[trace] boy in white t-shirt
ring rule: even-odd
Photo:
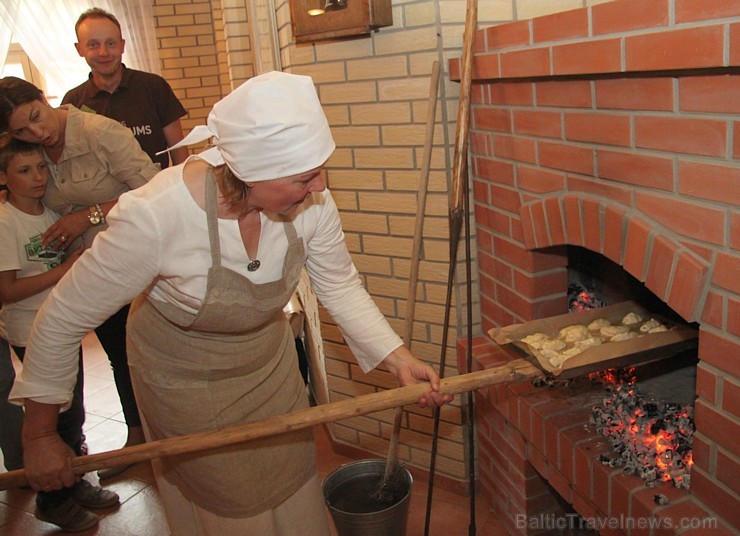
[[[59,215],[47,208],[42,201],[46,189],[49,173],[42,146],[19,141],[3,136],[0,140],[0,184],[8,189],[7,203],[0,203],[0,303],[0,336],[9,342],[18,357],[23,360],[26,344],[36,313],[51,290],[82,253],[82,246],[65,251],[64,237],[44,248],[41,239],[42,233],[58,219]],[[84,531],[98,523],[98,516],[84,508],[105,508],[118,504],[120,498],[114,493],[100,488],[83,479],[68,488],[47,492],[39,490],[36,499],[38,518],[56,524],[64,530]],[[58,432],[66,443],[80,456],[82,443],[82,428],[85,416],[82,398],[82,370],[81,366],[71,407],[59,415]],[[2,391],[0,402],[3,407],[0,411],[3,445],[8,445],[11,451],[21,443],[21,430],[8,402],[8,393],[13,382],[13,368],[9,357],[2,353],[3,363],[0,367]],[[17,458],[10,463],[18,464]]]

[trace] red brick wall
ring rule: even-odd
[[[700,506],[740,530],[740,399],[740,165],[740,2],[728,0],[622,0],[477,31],[471,127],[472,168],[480,275],[482,323],[484,329],[566,312],[565,244],[582,246],[605,255],[633,275],[688,321],[700,322],[695,452],[691,491]],[[459,61],[451,62],[451,77],[459,77]],[[525,471],[518,477],[525,480],[533,476]]]

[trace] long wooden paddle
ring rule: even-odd
[[[164,439],[111,451],[74,458],[72,462],[73,471],[78,475],[97,470],[175,455],[200,452],[268,437],[317,425],[397,407],[418,402],[422,395],[429,390],[428,382],[382,391],[255,421],[214,430]],[[524,359],[517,359],[503,366],[444,379],[440,382],[440,393],[453,395],[496,384],[523,380],[542,376],[540,369]],[[27,485],[24,469],[0,474],[0,490]]]

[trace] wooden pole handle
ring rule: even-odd
[[[466,188],[464,186],[467,175],[468,134],[469,130],[472,77],[475,37],[477,25],[477,0],[468,0],[464,31],[463,52],[461,63],[460,95],[459,93],[452,181],[450,199],[450,215],[461,212],[463,208]]]
[[[74,473],[80,475],[97,470],[174,455],[199,452],[241,443],[302,429],[321,424],[415,403],[429,390],[428,382],[373,393],[238,425],[181,436],[174,437],[91,455],[76,457],[71,462]],[[440,393],[453,395],[500,383],[519,381],[542,376],[542,371],[524,359],[517,359],[506,365],[481,371],[443,379],[440,385]],[[24,469],[0,474],[0,490],[27,485]]]
[[[423,231],[428,188],[429,176],[433,146],[440,73],[439,62],[433,61],[428,98],[424,150],[420,175],[419,192],[417,200],[417,211],[412,249],[411,262],[406,307],[406,320],[403,340],[406,346],[410,349],[412,337],[417,287],[419,275],[419,265],[423,235]]]
[[[419,274],[419,268],[427,195],[434,135],[437,102],[440,74],[439,61],[433,61],[431,73],[426,123],[424,151],[420,175],[419,194],[417,200],[417,212],[412,251],[410,272],[406,306],[406,315],[404,335],[403,341],[407,348],[411,349],[413,330],[413,323]],[[384,484],[388,482],[397,463],[398,448],[400,440],[400,431],[402,426],[403,406],[399,406],[395,409],[393,426],[389,443],[389,448],[383,482]]]

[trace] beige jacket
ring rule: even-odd
[[[153,163],[147,154],[143,151],[130,130],[114,120],[95,114],[82,112],[71,105],[63,105],[68,112],[65,134],[65,146],[59,162],[55,164],[47,158],[52,174],[44,199],[44,204],[62,216],[97,204],[115,200],[123,193],[142,186],[160,170],[160,166]],[[89,229],[84,235],[86,246],[91,245],[93,237],[107,226],[101,225]]]

